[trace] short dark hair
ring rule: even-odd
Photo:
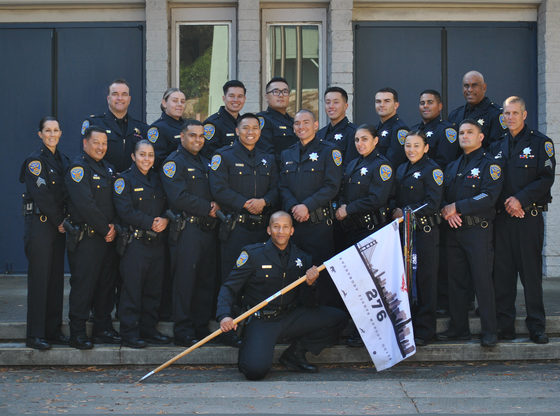
[[[375,96],[378,93],[387,92],[392,94],[395,102],[399,102],[398,96],[398,92],[394,89],[390,87],[384,87],[382,88],[381,88],[375,92]]]
[[[39,131],[42,131],[46,122],[49,121],[56,121],[59,125],[60,128],[60,123],[58,119],[53,116],[44,116],[39,122]]]
[[[84,136],[83,138],[87,140],[89,140],[93,134],[94,132],[101,133],[107,135],[107,133],[105,129],[99,126],[93,125],[92,125],[85,129]]]
[[[130,92],[130,85],[125,79],[121,78],[113,80],[108,86],[107,89],[107,95],[111,94],[110,93],[110,89],[111,85],[116,84],[122,84],[126,85],[129,89]]]
[[[294,119],[299,114],[306,113],[311,115],[313,120],[313,121],[317,121],[315,114],[311,111],[311,110],[303,108],[296,112]]]
[[[418,136],[422,138],[424,143],[424,144],[428,144],[428,140],[427,137],[423,131],[419,130],[413,130],[415,131],[410,131],[406,134],[405,139],[411,136]]]
[[[482,128],[480,124],[476,121],[473,119],[468,118],[463,120],[459,123],[458,129],[459,128],[464,124],[468,124],[476,126],[479,132],[482,132]]]
[[[346,102],[348,102],[348,95],[346,91],[342,88],[337,86],[332,86],[330,87],[329,87],[325,90],[324,97],[329,93],[332,92],[336,92],[340,93],[345,101]]]
[[[182,132],[183,132],[187,131],[190,126],[204,126],[203,123],[198,120],[194,119],[187,119],[186,118],[185,123],[181,131]]]
[[[419,96],[420,97],[424,94],[429,94],[434,96],[438,102],[442,102],[441,94],[436,90],[432,89],[426,89],[422,91]]]
[[[136,153],[142,145],[148,145],[154,148],[153,143],[146,139],[142,139],[137,142],[136,143],[134,147],[134,153]]]
[[[356,128],[356,132],[361,129],[368,130],[372,136],[374,138],[378,136],[378,132],[375,126],[372,125],[367,123],[363,123]]]
[[[265,92],[268,92],[268,89],[271,83],[276,82],[282,82],[286,84],[289,88],[289,85],[286,79],[283,77],[275,76],[277,77],[274,77],[267,83],[265,88]]]
[[[223,86],[223,91],[224,95],[226,95],[229,88],[233,88],[235,87],[242,88],[244,92],[245,95],[246,93],[246,88],[242,82],[238,80],[228,80]]]
[[[252,119],[256,119],[259,124],[259,129],[260,127],[260,121],[257,115],[253,113],[248,112],[238,116],[237,120],[236,121],[236,126],[239,126],[242,120],[250,118]]]

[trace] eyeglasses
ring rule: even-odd
[[[287,96],[290,94],[290,90],[288,89],[278,90],[280,89],[274,89],[272,90],[267,92],[267,94],[271,94],[275,96],[279,96],[284,95],[282,96]]]

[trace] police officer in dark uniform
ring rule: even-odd
[[[68,339],[61,331],[63,302],[65,233],[63,224],[67,194],[64,182],[64,175],[69,163],[68,158],[57,149],[62,132],[56,118],[47,115],[40,120],[38,134],[42,141],[40,149],[30,154],[23,163],[20,175],[20,182],[25,183],[26,191],[24,198],[25,232],[24,236],[25,250],[28,261],[27,324],[26,346],[41,350],[49,349],[52,344],[68,344]]]
[[[318,126],[313,113],[308,110],[300,110],[296,115],[294,123],[294,129],[300,141],[281,153],[281,158],[279,188],[284,210],[291,213],[296,222],[294,240],[297,245],[304,247],[312,256],[315,264],[320,264],[334,254],[333,215],[332,203],[338,193],[342,177],[342,153],[329,142],[316,139],[316,133]],[[341,305],[341,299],[330,277],[326,275],[318,283],[317,292],[319,303],[329,305]]]
[[[473,119],[478,122],[485,137],[482,146],[487,147],[493,142],[502,137],[506,131],[507,127],[505,123],[501,108],[485,96],[487,88],[483,75],[477,71],[468,71],[463,78],[463,94],[466,100],[466,104],[457,108],[450,113],[447,120],[457,126],[463,119]]]
[[[125,240],[117,242],[125,246],[120,263],[120,271],[123,279],[119,313],[122,345],[134,348],[144,348],[148,342],[156,344],[168,344],[171,339],[156,330],[164,269],[164,248],[163,239],[169,220],[165,218],[166,200],[158,173],[152,169],[155,158],[154,146],[148,141],[144,139],[137,142],[132,158],[135,163],[114,182],[114,204],[125,232],[117,238]]]
[[[113,242],[116,236],[115,221],[115,212],[112,199],[114,168],[103,159],[107,149],[107,136],[105,129],[90,125],[85,132],[83,142],[84,152],[70,163],[70,167],[64,180],[70,197],[69,210],[73,230],[68,232],[68,255],[71,272],[69,308],[70,328],[70,346],[80,349],[89,349],[94,346],[86,334],[86,323],[93,309],[93,342],[98,343],[121,343],[120,335],[112,328],[111,313],[114,303],[114,290],[116,275],[116,254]]]
[[[341,151],[345,164],[359,156],[354,143],[354,137],[357,127],[346,118],[346,111],[348,107],[348,94],[343,88],[334,86],[327,88],[324,95],[325,111],[330,121],[326,126],[320,129],[317,133],[317,138],[331,142]]]
[[[345,233],[345,248],[356,243],[387,223],[387,216],[388,202],[393,186],[394,176],[390,161],[379,153],[376,148],[379,139],[375,128],[366,124],[358,126],[355,137],[355,146],[360,156],[347,164],[342,182],[339,203],[339,207],[336,212],[336,217]]]
[[[437,340],[471,339],[468,321],[469,291],[469,282],[472,280],[478,302],[481,325],[481,345],[485,347],[494,347],[497,342],[497,332],[495,302],[492,278],[493,252],[493,222],[495,215],[495,204],[503,187],[503,179],[501,168],[491,154],[486,153],[482,145],[484,136],[476,120],[466,119],[459,126],[459,142],[464,154],[447,166],[444,179],[444,200],[441,215],[449,225],[447,244],[447,250],[449,285],[450,323],[447,331],[437,335]]]
[[[492,146],[493,153],[501,158],[505,173],[504,186],[497,205],[498,213],[495,223],[496,237],[494,272],[494,281],[498,326],[498,337],[504,339],[515,339],[515,300],[517,292],[517,274],[519,273],[524,289],[527,314],[526,323],[532,341],[539,344],[548,343],[548,338],[545,332],[545,313],[543,301],[542,276],[542,254],[544,235],[544,222],[542,212],[547,210],[547,205],[551,200],[550,189],[555,179],[555,161],[554,146],[552,140],[539,132],[531,129],[525,124],[527,113],[523,98],[513,96],[504,101],[504,117],[509,130],[504,137]]]
[[[265,241],[267,238],[266,229],[272,206],[276,205],[279,199],[277,186],[278,176],[274,155],[263,153],[256,148],[260,135],[259,121],[256,115],[248,112],[238,118],[237,133],[240,139],[231,146],[220,149],[213,157],[211,162],[210,181],[212,195],[221,207],[224,214],[230,215],[233,219],[228,237],[221,241],[221,261],[222,283],[228,276],[242,247],[248,244]]]
[[[417,290],[417,301],[411,305],[415,340],[417,346],[427,345],[436,334],[436,298],[439,245],[439,225],[440,221],[439,212],[443,191],[443,172],[435,162],[429,158],[429,139],[420,131],[413,131],[408,133],[405,139],[405,150],[408,161],[397,168],[396,179],[397,184],[394,204],[397,208],[393,212],[393,218],[402,217],[406,207],[413,211],[426,203],[425,207],[415,212],[415,239],[417,259],[416,286]]]
[[[274,77],[266,84],[266,98],[268,105],[267,110],[257,114],[259,117],[261,129],[261,138],[258,143],[257,148],[265,153],[274,154],[278,162],[282,152],[298,141],[293,129],[293,124],[294,120],[287,112],[289,101],[290,90],[287,81],[281,77]]]
[[[457,139],[457,132],[451,123],[442,119],[441,112],[443,106],[440,93],[435,90],[428,89],[421,92],[419,102],[419,109],[422,121],[416,125],[413,129],[423,132],[428,140],[427,144],[429,145],[428,156],[432,160],[443,169],[451,162],[457,159],[460,150]]]
[[[127,169],[131,165],[130,154],[133,152],[136,142],[146,137],[147,127],[146,123],[131,117],[128,111],[131,101],[129,84],[124,79],[117,79],[109,85],[107,94],[108,112],[100,115],[92,115],[83,122],[81,132],[83,137],[86,130],[91,124],[105,129],[108,139],[108,144],[107,153],[104,159],[109,163],[113,165],[117,172],[121,172]]]
[[[204,130],[206,142],[202,150],[202,155],[208,158],[212,157],[216,150],[226,146],[231,146],[237,138],[236,132],[237,120],[246,100],[246,89],[243,83],[237,80],[229,80],[223,86],[223,98],[224,106],[221,106],[218,112],[211,115],[204,121]]]
[[[292,371],[307,372],[317,372],[317,367],[307,362],[305,355],[307,351],[317,354],[327,346],[335,343],[338,337],[338,333],[345,320],[345,313],[338,309],[324,306],[307,306],[313,288],[300,286],[270,301],[267,306],[250,317],[244,330],[238,361],[239,370],[250,380],[258,380],[265,377],[272,365],[274,345],[280,342],[292,343],[279,359],[280,363]],[[312,265],[311,257],[289,241],[294,231],[290,215],[280,210],[271,216],[268,231],[270,238],[266,243],[258,243],[244,247],[236,262],[236,265],[221,289],[218,297],[217,316],[221,329],[225,332],[236,329],[232,316],[232,306],[240,293],[242,293],[244,305],[249,309],[280,290],[303,275],[307,274],[307,284],[312,285],[319,275],[316,267]]]
[[[212,312],[217,269],[216,264],[217,239],[216,230],[217,222],[216,213],[220,208],[211,195],[208,177],[209,161],[199,154],[205,142],[203,124],[196,120],[186,120],[185,126],[181,134],[181,145],[168,157],[163,165],[162,181],[171,209],[179,217],[170,224],[171,268],[173,276],[173,310],[175,345],[190,346],[209,333],[208,325]]]
[[[166,158],[180,146],[180,135],[186,121],[183,117],[186,103],[186,95],[178,88],[168,88],[164,93],[160,106],[162,113],[160,118],[150,125],[147,134],[147,139],[154,145],[156,156],[154,167],[158,169]]]
[[[380,119],[377,129],[379,136],[378,151],[388,158],[394,166],[398,166],[406,160],[404,149],[404,140],[409,129],[404,121],[398,116],[397,111],[399,104],[397,91],[390,87],[386,87],[378,90],[375,95],[375,109]]]

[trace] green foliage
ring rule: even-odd
[[[180,71],[180,88],[185,92],[187,99],[200,98],[194,108],[195,112],[204,112],[208,109],[209,91],[209,85],[212,51],[212,47],[210,47],[190,65],[186,66],[181,66]]]

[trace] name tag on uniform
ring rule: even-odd
[[[106,133],[109,134],[111,133],[111,130],[106,130]]]
[[[187,170],[188,172],[192,172],[196,170],[193,168],[188,168]]]
[[[228,133],[225,135],[229,137],[234,136],[234,133]]]
[[[180,133],[179,135],[175,135],[174,138],[177,138],[175,139],[180,138]]]
[[[143,189],[145,188],[134,188],[135,193],[136,192],[145,190]]]
[[[272,265],[262,265],[261,268],[264,269],[272,269]]]
[[[101,179],[100,178],[97,174],[94,174],[92,177],[92,179],[97,180]]]
[[[279,126],[280,129],[287,129],[287,127],[285,126]]]
[[[286,161],[285,163],[286,165],[293,164],[293,161]]]
[[[244,164],[242,163],[236,163],[235,166],[238,167],[244,167]]]

